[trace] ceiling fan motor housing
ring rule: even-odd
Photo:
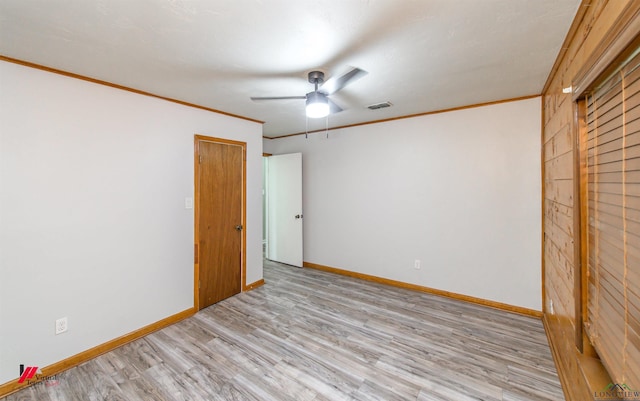
[[[327,97],[324,93],[315,91],[306,94],[307,102],[307,104],[312,103],[328,103]]]

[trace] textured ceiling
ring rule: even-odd
[[[186,0],[1,0],[0,5],[0,54],[10,57],[263,121],[265,136],[278,136],[326,127],[326,119],[305,119],[303,100],[251,101],[250,96],[303,95],[313,89],[305,77],[310,70],[321,69],[329,77],[343,72],[353,65],[370,73],[331,97],[346,110],[328,117],[329,127],[359,123],[480,103],[540,94],[579,5],[579,0]],[[394,107],[372,111],[364,106],[389,100]]]

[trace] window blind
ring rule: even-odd
[[[617,383],[624,383],[634,389],[640,389],[640,121],[640,55],[636,55],[626,61],[620,69],[586,97],[587,106],[586,145],[588,221],[587,228],[587,266],[588,284],[586,332],[612,378]]]

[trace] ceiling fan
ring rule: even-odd
[[[267,100],[306,99],[306,115],[311,118],[319,118],[327,116],[330,113],[336,113],[344,110],[334,102],[327,97],[331,95],[347,86],[368,73],[360,68],[353,68],[339,77],[331,77],[328,81],[324,82],[324,73],[320,71],[312,71],[308,73],[308,81],[314,85],[314,91],[308,93],[302,96],[253,97],[250,99],[256,101]]]

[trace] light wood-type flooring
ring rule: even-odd
[[[31,400],[47,401],[60,400],[291,400],[295,401],[318,400],[562,400],[563,396],[541,320],[409,290],[405,290],[315,270],[286,266],[266,261],[264,272],[266,284],[258,289],[232,297],[212,306],[181,322],[161,330],[58,375],[59,385],[50,387],[39,383],[7,397],[1,401]]]

